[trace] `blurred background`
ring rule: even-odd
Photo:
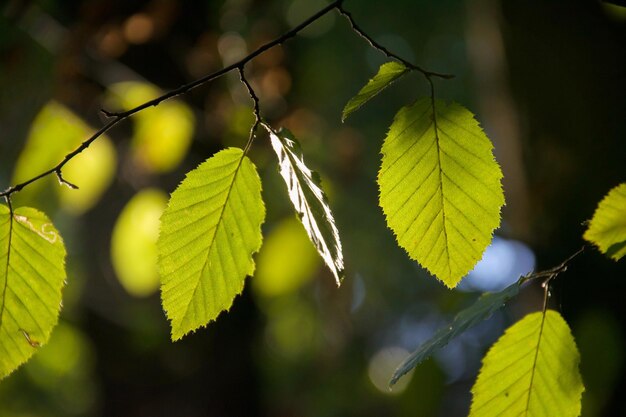
[[[626,178],[626,9],[600,2],[466,0],[369,2],[346,0],[345,6],[372,37],[404,58],[428,69],[457,75],[452,81],[436,80],[437,97],[462,103],[474,112],[494,144],[496,156],[503,170],[506,200],[502,225],[480,263],[456,290],[448,290],[408,258],[386,227],[378,204],[376,179],[382,141],[397,109],[430,92],[424,78],[414,73],[402,79],[342,124],[339,116],[344,105],[386,60],[355,35],[342,17],[332,12],[283,46],[268,51],[245,67],[261,101],[261,113],[275,125],[288,127],[300,140],[309,165],[321,174],[342,237],[347,268],[345,283],[338,290],[294,215],[267,138],[260,134],[249,154],[262,176],[267,214],[264,245],[256,256],[257,270],[229,312],[221,314],[217,321],[176,343],[170,341],[168,323],[161,309],[155,263],[158,220],[169,195],[188,171],[225,146],[244,146],[253,119],[250,98],[234,73],[139,114],[114,128],[66,166],[63,177],[81,187],[74,191],[48,177],[15,194],[15,205],[30,205],[46,212],[60,231],[68,249],[68,278],[60,321],[49,342],[30,361],[0,383],[0,416],[17,416],[272,416],[466,416],[481,357],[504,329],[526,313],[540,309],[543,295],[538,285],[528,287],[505,309],[462,336],[388,390],[387,381],[400,361],[484,291],[500,290],[526,272],[555,266],[583,245],[582,233],[600,198]],[[328,3],[321,0],[226,0],[183,2],[165,0],[9,1],[0,5],[0,185],[2,189],[50,168],[105,122],[99,109],[125,110],[234,62],[294,26]],[[564,314],[579,345],[584,383],[583,416],[626,416],[624,357],[626,350],[625,267],[588,248],[555,283],[550,304]]]

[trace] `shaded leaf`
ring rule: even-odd
[[[522,282],[520,280],[500,292],[494,293],[486,293],[480,296],[474,304],[458,313],[455,317],[450,325],[439,329],[429,340],[424,343],[415,351],[404,360],[398,367],[391,378],[390,385],[394,384],[404,375],[428,358],[436,351],[447,345],[450,341],[489,317],[495,312],[504,306],[506,302],[515,297],[519,292]]]
[[[0,204],[0,378],[4,378],[33,355],[37,348],[47,342],[53,328],[57,322],[61,304],[61,291],[66,278],[65,267],[65,248],[61,237],[45,214],[31,208],[22,207],[15,210],[12,217],[8,207]]]
[[[488,416],[548,416],[575,417],[581,414],[581,398],[584,388],[578,367],[580,357],[569,327],[559,313],[553,310],[529,314],[509,328],[505,333],[491,348],[483,360],[483,364],[476,382],[472,389],[473,399],[469,417]]]
[[[342,249],[338,231],[324,192],[321,187],[321,182],[317,174],[309,169],[304,162],[300,145],[289,131],[285,129],[275,132],[271,127],[264,125],[269,132],[272,146],[278,157],[281,175],[285,181],[288,189],[290,199],[310,239],[333,274],[338,286],[343,278],[344,268]]]
[[[346,105],[342,113],[342,122],[346,120],[348,116],[374,97],[410,70],[400,62],[392,61],[384,64],[380,67],[377,74],[358,92],[356,96],[352,97]]]
[[[245,276],[253,274],[255,265],[251,255],[258,251],[262,243],[261,226],[265,216],[265,209],[261,196],[261,183],[254,164],[237,148],[229,148],[219,152],[190,172],[174,192],[161,219],[161,230],[157,244],[159,256],[158,267],[162,282],[162,303],[172,327],[172,339],[176,340],[215,319],[221,311],[229,309],[235,296],[243,290]]]
[[[455,287],[461,279],[481,258],[500,222],[500,210],[505,202],[501,184],[502,173],[492,153],[492,145],[470,112],[456,103],[450,104],[437,100],[435,120],[430,99],[420,99],[413,105],[402,108],[397,114],[382,147],[382,164],[378,177],[380,192],[380,204],[385,214],[388,226],[392,229],[400,246],[404,248],[412,259],[416,260],[449,287]]]
[[[591,220],[588,228],[583,235],[584,239],[596,245],[602,252],[616,261],[626,255],[626,182],[612,189],[602,200],[599,204]]]

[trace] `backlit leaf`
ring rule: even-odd
[[[378,72],[354,97],[349,100],[344,109],[342,115],[342,121],[344,121],[350,114],[358,109],[368,101],[374,97],[398,79],[409,71],[409,69],[401,63],[394,61],[381,65]]]
[[[444,347],[453,339],[482,321],[490,317],[493,313],[501,308],[511,299],[518,295],[521,284],[520,280],[500,292],[496,293],[486,293],[480,296],[473,305],[458,313],[450,325],[439,329],[431,338],[420,346],[419,349],[410,354],[396,370],[391,378],[390,385],[395,384],[400,378],[422,362],[427,359],[436,351]]]
[[[318,175],[307,167],[303,159],[300,145],[289,131],[285,129],[276,132],[268,126],[265,126],[270,134],[271,142],[273,148],[278,157],[281,175],[285,181],[288,189],[290,199],[310,239],[333,274],[338,286],[343,278],[344,268],[342,249],[338,231],[324,192],[321,187],[321,182]]]
[[[544,313],[540,312],[529,314],[508,329],[505,333],[491,348],[483,360],[483,364],[476,382],[472,389],[473,397],[470,413],[470,417],[524,416],[533,417],[547,416],[574,417],[581,415],[581,396],[584,388],[578,367],[580,357],[569,327],[560,314],[553,310],[548,310]]]
[[[600,251],[616,261],[626,255],[626,182],[612,189],[602,200],[599,204],[587,229],[584,234],[584,238],[598,247]]]
[[[504,198],[501,183],[502,173],[492,153],[492,145],[470,112],[457,104],[448,104],[437,99],[435,120],[430,99],[420,99],[415,104],[403,108],[398,112],[382,147],[382,164],[378,177],[380,192],[380,204],[385,214],[388,226],[393,230],[400,246],[404,248],[412,259],[416,260],[449,287],[455,287],[464,275],[469,272],[482,256],[500,222],[500,210],[504,203]]]
[[[157,244],[159,256],[158,265],[162,283],[161,291],[163,306],[171,323],[173,341],[215,319],[221,311],[229,309],[236,295],[242,291],[245,277],[254,273],[252,254],[258,251],[262,243],[261,226],[265,216],[265,209],[261,196],[261,182],[254,165],[243,153],[241,149],[229,148],[217,153],[188,174],[172,195],[161,220],[161,230]]]
[[[62,239],[48,218],[42,213],[30,208],[17,208],[11,217],[9,207],[0,204],[0,378],[4,378],[33,355],[37,348],[47,342],[53,328],[57,323],[61,302],[61,292],[66,276],[64,263],[66,254]]]

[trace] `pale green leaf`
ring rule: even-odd
[[[115,148],[110,139],[103,135],[90,145],[90,147],[73,158],[63,168],[63,177],[80,188],[72,189],[66,186],[59,186],[58,179],[54,176],[49,176],[33,183],[20,192],[13,195],[15,205],[34,205],[41,207],[56,208],[54,203],[58,201],[63,209],[74,214],[80,214],[90,209],[98,202],[113,180],[115,173],[117,158]],[[74,150],[95,131],[69,109],[57,102],[51,101],[43,107],[34,120],[24,147],[16,162],[12,183],[18,183],[27,180],[55,166],[70,152]]]
[[[378,177],[380,192],[380,204],[385,214],[388,226],[393,230],[400,246],[404,248],[412,259],[416,260],[449,287],[455,287],[464,275],[468,273],[479,260],[492,238],[493,231],[500,224],[500,210],[505,202],[501,184],[502,173],[492,153],[492,145],[470,112],[458,104],[450,104],[437,100],[435,120],[430,99],[425,98],[399,110],[382,147],[382,164]]]
[[[390,385],[394,385],[400,378],[422,362],[427,359],[436,351],[447,345],[450,341],[469,329],[488,318],[495,312],[503,307],[506,302],[518,295],[522,281],[520,280],[498,293],[486,293],[480,296],[474,304],[458,313],[453,320],[448,326],[441,328],[427,341],[422,344],[419,348],[408,356],[398,367],[391,378]]]
[[[344,109],[342,115],[342,122],[353,112],[377,95],[391,84],[409,71],[407,67],[401,63],[395,61],[391,61],[381,65],[378,72],[354,97],[349,100]]]
[[[169,100],[159,104],[158,106],[145,109],[132,117],[133,133],[131,144],[131,154],[134,162],[144,169],[153,172],[169,172],[176,168],[186,155],[192,141],[194,129],[194,118],[192,110],[181,100]],[[109,87],[111,93],[110,100],[111,104],[126,111],[164,94],[155,86],[147,82],[129,81],[114,84]]]
[[[310,239],[336,279],[337,285],[340,285],[344,271],[344,264],[341,244],[338,231],[324,192],[321,187],[321,182],[318,175],[307,167],[304,161],[300,145],[290,132],[286,129],[276,132],[268,126],[265,126],[270,134],[271,142],[273,148],[278,157],[281,175],[285,181],[288,189],[289,197]]]
[[[311,280],[321,265],[321,260],[316,250],[312,244],[301,223],[294,216],[290,216],[275,224],[270,233],[265,237],[263,245],[256,259],[257,268],[252,283],[253,288],[259,296],[271,298],[283,296],[292,293]]]
[[[623,183],[610,190],[608,194],[602,199],[597,208],[583,237],[588,241],[596,245],[602,252],[616,261],[626,255],[626,183]]]
[[[237,148],[229,148],[217,153],[188,174],[172,195],[168,205],[161,218],[161,229],[157,244],[159,257],[158,266],[162,282],[161,292],[163,305],[172,327],[172,339],[176,340],[215,319],[221,311],[229,309],[236,295],[242,291],[245,277],[253,274],[255,265],[251,255],[259,250],[262,241],[261,226],[265,216],[265,209],[261,196],[261,183],[254,164]]]
[[[569,327],[559,313],[553,310],[529,314],[509,328],[505,333],[491,348],[483,360],[483,364],[476,382],[472,389],[473,398],[469,417],[525,416],[530,417],[575,417],[581,414],[581,396],[584,388],[578,366],[580,357]]]
[[[47,342],[53,328],[57,322],[61,304],[61,291],[66,278],[65,267],[65,249],[62,239],[50,221],[43,213],[31,208],[16,208],[12,217],[8,207],[0,204],[0,378],[4,378],[33,355],[37,348]]]
[[[112,264],[120,283],[129,294],[139,297],[145,297],[154,293],[158,288],[160,282],[157,267],[157,248],[156,244],[159,233],[159,220],[167,204],[167,196],[163,191],[156,189],[144,189],[136,194],[126,205],[118,217],[114,226],[111,239],[111,258]]]

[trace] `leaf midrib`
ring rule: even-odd
[[[240,168],[245,157],[245,153],[242,152],[241,158],[240,158],[233,174],[232,180],[228,188],[228,190],[215,227],[203,266],[201,270],[190,300],[195,299],[198,289],[201,285],[201,280],[209,263],[209,259],[215,245],[214,245],[218,231],[223,219],[225,209],[228,204],[229,199]],[[186,318],[192,303],[190,301],[186,306],[183,316],[183,320]]]
[[[535,354],[532,365],[531,370],[531,377],[528,390],[528,397],[526,402],[526,406],[524,412],[524,416],[528,416],[529,410],[530,400],[532,396],[532,390],[536,369],[540,348],[543,331],[546,318],[548,312],[544,310],[542,316],[538,337]]]
[[[441,187],[440,193],[443,230],[445,242],[445,252],[447,261],[446,263],[448,270],[448,274],[452,276],[449,249],[449,242],[446,221],[447,221],[446,216],[444,190],[443,177],[444,175],[441,162],[442,156],[442,152],[438,130],[435,101],[433,96],[431,101],[432,107],[432,122],[437,149],[437,163],[439,170],[439,183]]]
[[[13,230],[13,211],[9,206],[9,230],[7,246],[7,255],[5,269],[4,273],[5,279],[4,285],[2,291],[0,310],[0,331],[2,328],[5,308],[6,294],[8,286],[9,276],[9,268],[10,262],[11,246]]]

